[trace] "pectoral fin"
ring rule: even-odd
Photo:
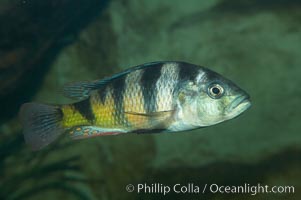
[[[157,129],[159,130],[164,129],[168,126],[171,121],[173,116],[174,110],[170,110],[166,111],[163,111],[147,113],[127,112],[125,112],[125,114],[131,123],[139,130],[139,129],[144,130],[152,130]]]

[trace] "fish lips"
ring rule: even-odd
[[[237,115],[243,112],[248,109],[251,105],[250,98],[250,96],[246,94],[247,95],[243,95],[236,97],[228,107],[227,110],[228,113],[232,113],[233,112],[237,113]]]

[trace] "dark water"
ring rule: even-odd
[[[0,0],[0,7],[0,171],[0,199],[160,199],[164,197],[170,199],[301,199],[301,138],[300,111],[301,89],[300,69],[301,63],[301,1],[270,0],[198,1],[164,1],[114,0],[110,1],[58,0],[46,1],[30,0]],[[181,60],[209,67],[234,81],[251,95],[253,107],[241,116],[231,121],[207,128],[184,133],[147,135],[127,135],[115,137],[102,137],[72,142],[68,137],[63,137],[55,144],[44,150],[32,153],[24,143],[18,116],[18,109],[21,104],[30,101],[49,103],[71,103],[58,92],[65,83],[71,81],[99,79],[134,65],[157,60]],[[227,194],[213,191],[216,185],[223,186],[243,186],[249,189],[248,194],[236,194],[233,190]],[[267,193],[260,191],[255,195],[254,186],[269,186],[269,191],[274,185],[276,192]],[[130,183],[134,186],[134,192],[127,192],[126,188]],[[163,188],[172,190],[163,196]],[[138,193],[138,187],[149,186]],[[284,186],[293,186],[290,190]],[[206,184],[206,192],[202,192]]]

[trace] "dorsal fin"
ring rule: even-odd
[[[88,98],[93,90],[99,89],[105,85],[109,82],[129,73],[133,71],[138,70],[157,65],[167,63],[162,61],[163,62],[158,61],[160,62],[155,62],[147,63],[137,66],[128,69],[122,72],[115,74],[110,77],[105,78],[100,80],[90,81],[86,81],[74,82],[66,84],[63,88],[63,92],[64,96],[77,100],[82,100]]]
[[[63,88],[63,92],[64,96],[68,97],[72,99],[78,100],[82,100],[88,98],[93,90],[98,89],[104,85],[105,83],[106,82],[98,81],[90,81],[92,82],[86,81],[83,81],[79,82],[74,82],[66,84]]]

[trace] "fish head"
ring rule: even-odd
[[[246,110],[251,106],[250,97],[245,91],[236,85],[236,84],[217,73],[205,68],[202,68],[199,73],[194,82],[187,83],[185,87],[186,93],[184,93],[185,98],[185,103],[182,104],[182,115],[188,124],[189,123],[195,127],[201,127],[213,125],[236,117],[242,113]]]

